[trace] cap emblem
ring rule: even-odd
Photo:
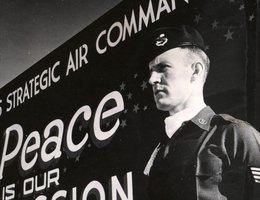
[[[164,46],[168,41],[168,37],[167,39],[164,33],[163,33],[161,34],[160,35],[160,36],[156,38],[156,46]]]

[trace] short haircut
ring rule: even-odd
[[[186,47],[182,47],[180,48],[189,50],[190,56],[192,58],[194,58],[194,55],[201,60],[201,61],[205,68],[204,73],[204,77],[203,81],[205,82],[207,78],[209,72],[210,66],[210,62],[209,58],[205,52],[199,48],[195,46],[184,46]]]

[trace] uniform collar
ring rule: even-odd
[[[195,117],[201,110],[207,106],[205,104],[201,104],[196,106],[187,108],[181,111],[180,111],[173,115],[168,117],[164,120],[165,122],[165,131],[168,137],[171,138],[176,131],[181,127],[183,123],[189,121]]]
[[[202,129],[209,131],[210,127],[210,124],[212,119],[214,115],[216,115],[214,111],[208,106],[207,106],[201,110],[196,116],[191,119],[191,121]]]

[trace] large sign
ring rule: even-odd
[[[137,199],[146,199],[146,178],[143,171],[152,151],[157,143],[163,128],[163,120],[164,114],[155,109],[151,90],[148,83],[148,59],[149,51],[146,47],[151,29],[162,25],[191,24],[197,27],[206,38],[208,54],[211,60],[212,67],[205,90],[207,103],[218,111],[225,111],[242,118],[246,117],[245,55],[245,27],[242,13],[234,2],[216,6],[217,2],[206,3],[201,1],[178,0],[152,0],[136,1],[124,1],[82,31],[66,42],[0,90],[0,131],[1,135],[0,166],[0,190],[2,200],[23,199],[50,200],[67,199],[73,200],[98,199],[122,199],[126,200]]]

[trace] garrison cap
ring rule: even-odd
[[[175,27],[162,27],[157,29],[152,33],[152,37],[150,40],[150,48],[148,49],[149,53],[149,59],[153,59],[157,56],[166,51],[177,47],[189,47],[187,46],[193,47],[191,46],[196,47],[204,51],[205,53],[205,48],[204,41],[200,33],[195,29],[191,27],[186,25],[181,25],[183,26]]]

